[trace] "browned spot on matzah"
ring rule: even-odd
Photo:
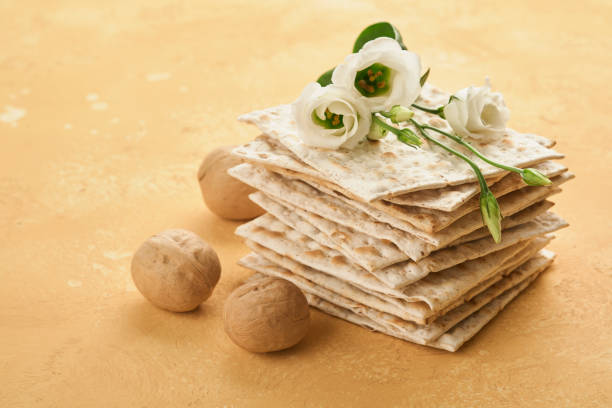
[[[330,161],[329,162],[335,166],[338,167],[343,170],[348,170],[346,166],[344,166],[336,161],[330,159]]]
[[[334,238],[340,240],[344,242],[348,239],[348,236],[344,233],[340,231],[335,231],[331,233],[332,238]]]
[[[304,252],[305,255],[311,256],[314,258],[325,258],[325,254],[319,249],[315,249],[317,250],[313,250]]]
[[[262,229],[261,232],[262,234],[267,235],[273,238],[277,238],[284,237],[285,235],[284,233],[277,231],[273,231],[265,229]]]
[[[332,264],[339,265],[346,265],[347,263],[345,257],[340,255],[336,255],[338,256],[334,256],[331,260]]]
[[[362,247],[359,247],[355,249],[355,253],[370,254],[375,256],[379,256],[381,255],[379,251],[374,247],[370,246],[366,246]]]
[[[384,158],[388,158],[393,159],[398,157],[392,152],[386,152],[382,154],[383,159]]]

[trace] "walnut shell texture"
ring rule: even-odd
[[[214,213],[224,219],[237,220],[246,220],[254,218],[265,212],[249,199],[248,195],[256,191],[255,189],[229,175],[227,170],[241,163],[240,159],[230,154],[233,147],[228,146],[215,149],[209,153],[203,161],[198,172],[198,178],[203,198],[208,208]]]
[[[227,300],[224,310],[225,331],[235,344],[249,351],[261,353],[282,350],[293,346],[302,340],[308,331],[310,320],[309,306],[304,295],[297,286],[283,279],[265,277],[255,281],[249,282],[235,289]]]
[[[132,259],[131,270],[134,283],[145,298],[158,307],[175,312],[183,312],[195,309],[210,296],[220,277],[221,267],[218,257],[213,248],[194,233],[186,230],[175,229],[164,231],[151,237],[141,244]]]

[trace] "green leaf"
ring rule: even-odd
[[[425,73],[421,76],[420,81],[421,88],[424,84],[425,84],[427,80],[430,73],[430,68],[428,68]]]
[[[324,73],[318,78],[316,82],[320,84],[323,88],[324,87],[331,84],[333,80],[331,80],[333,72],[335,68],[332,68]]]
[[[359,35],[356,40],[353,47],[353,53],[357,53],[366,43],[380,37],[388,37],[394,39],[398,42],[402,49],[406,50],[407,49],[397,28],[388,22],[379,22],[366,27]]]
[[[407,49],[397,28],[388,22],[379,22],[366,27],[360,34],[356,40],[353,47],[353,53],[358,52],[367,42],[380,37],[388,37],[394,39],[398,42],[402,49],[406,50]],[[321,75],[317,80],[320,85],[324,87],[332,83],[331,78],[335,68],[332,68]]]

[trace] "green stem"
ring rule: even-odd
[[[465,141],[457,136],[434,127],[427,125],[423,125],[423,128],[435,131],[441,134],[450,138],[454,141],[460,144],[468,149],[472,152],[478,157],[482,160],[491,165],[505,170],[521,174],[523,174],[524,170],[516,167],[504,165],[500,163],[495,162],[489,159],[481,153],[475,148]]]
[[[397,136],[398,140],[407,145],[411,147],[415,148],[421,145],[422,143],[421,139],[408,128],[404,129],[399,129],[394,126],[390,125],[383,120],[375,114],[372,114],[372,119],[374,123],[383,129],[393,133]]]
[[[497,201],[487,185],[483,175],[475,163],[463,154],[431,137],[425,130],[428,126],[420,124],[413,119],[410,119],[411,123],[417,128],[423,137],[447,151],[464,160],[473,170],[477,177],[481,191],[480,196],[480,211],[482,216],[483,224],[488,228],[493,240],[497,243],[501,242],[502,231],[501,228],[501,212]]]
[[[413,119],[410,119],[410,121],[419,131],[423,137],[454,155],[462,159],[472,168],[476,175],[479,183],[482,194],[490,190],[489,189],[485,179],[477,165],[473,161],[463,154],[444,144],[440,142],[432,137],[424,130],[430,127],[429,126],[420,124]]]
[[[398,135],[400,131],[399,129],[395,127],[390,125],[384,121],[375,114],[372,114],[372,118],[374,122],[384,129]],[[381,114],[386,117],[388,117],[384,114],[387,112],[378,112]]]
[[[444,119],[445,119],[444,113],[443,110],[444,106],[443,106],[436,108],[429,108],[416,104],[412,104],[411,106],[422,111],[434,114],[439,116]]]

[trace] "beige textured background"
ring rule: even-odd
[[[609,1],[446,1],[329,1],[287,2],[139,0],[129,1],[0,1],[0,406],[212,406],[554,406],[612,406],[612,271],[611,250],[612,128],[609,114],[612,53],[612,7]],[[296,349],[269,355],[252,355],[236,347],[224,336],[221,314],[224,299],[249,273],[234,264],[247,250],[232,233],[237,224],[218,219],[204,208],[194,174],[204,154],[217,145],[245,142],[258,133],[234,121],[243,112],[293,100],[305,84],[347,54],[357,33],[368,24],[387,18],[400,28],[408,47],[420,54],[425,66],[432,66],[431,82],[451,90],[480,82],[490,74],[495,88],[503,92],[512,111],[511,126],[555,138],[578,178],[567,186],[554,208],[572,223],[551,246],[560,255],[554,267],[458,353],[451,354],[406,343],[312,312],[312,331]],[[223,276],[213,296],[196,313],[170,314],[147,304],[129,280],[130,253],[148,236],[172,226],[194,230],[211,243],[222,257]],[[22,119],[11,121],[7,106],[26,111]]]

